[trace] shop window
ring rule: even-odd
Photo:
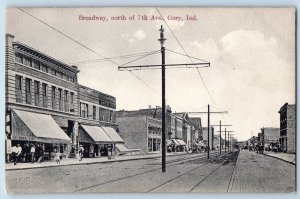
[[[25,96],[26,102],[27,104],[31,104],[31,79],[26,78],[25,81]]]
[[[47,108],[48,107],[47,92],[47,84],[43,83],[42,86],[42,103],[43,107]]]
[[[40,96],[39,96],[40,94],[39,89],[40,83],[38,81],[34,81],[34,89],[35,103],[36,106],[39,106],[39,100]]]
[[[152,152],[152,141],[153,143],[152,139],[153,138],[148,138],[148,152]]]
[[[15,86],[16,98],[16,102],[22,103],[22,77],[18,75],[16,75],[15,80]]]

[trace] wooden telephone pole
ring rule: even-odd
[[[226,133],[228,133],[228,141],[229,142],[229,135],[230,132],[235,132],[233,131],[227,131],[225,127],[225,131],[217,131],[221,133],[224,132],[225,132],[225,154],[226,152],[226,146],[227,148],[226,143]],[[228,143],[228,146],[229,147],[229,144],[230,143]],[[229,152],[229,148],[228,148],[228,150]]]
[[[222,147],[221,140],[222,139],[221,128],[222,126],[231,126],[233,125],[228,125],[224,124],[222,125],[221,121],[220,119],[219,125],[210,125],[213,126],[219,126],[220,136],[220,148],[219,146],[220,150],[220,156],[221,154],[221,147],[222,149],[221,145]],[[225,130],[225,144],[224,142],[225,146],[225,153],[226,151],[226,127]]]
[[[165,61],[165,52],[164,41],[165,43],[166,39],[164,36],[164,30],[162,25],[160,29],[159,28],[160,34],[160,38],[157,40],[160,42],[161,46],[161,55],[162,57],[161,62],[163,63],[156,65],[146,65],[126,66],[119,66],[118,69],[120,71],[129,71],[136,70],[151,69],[149,68],[156,69],[160,69],[161,67],[162,77],[162,138],[162,172],[166,172],[166,117],[166,112],[165,95],[166,91],[165,84],[166,77],[165,75],[165,71],[166,67],[170,67],[172,66],[173,68],[179,66],[187,66],[184,68],[195,68],[210,67],[210,63],[208,62],[193,63],[187,64],[188,63],[180,64],[166,64]]]

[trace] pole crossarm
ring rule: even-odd
[[[123,66],[119,66],[118,69],[120,71],[128,71],[135,70],[152,69],[161,69],[162,65],[160,64],[156,64],[158,65],[141,65]],[[199,68],[210,67],[210,63],[184,63],[182,64],[165,64],[165,67],[169,67],[176,68],[176,66],[186,66],[183,68]]]
[[[209,125],[212,126],[234,126],[232,125],[226,125],[220,124],[222,125],[218,124],[214,124],[216,125]]]
[[[219,112],[209,112],[211,114],[211,113],[222,114],[228,114],[228,111],[221,111]],[[207,112],[188,112],[186,113],[193,114],[204,114],[209,113]]]

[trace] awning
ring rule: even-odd
[[[116,148],[121,152],[127,152],[130,150],[123,144],[116,144]]]
[[[101,127],[97,126],[81,125],[80,125],[85,132],[91,137],[93,141],[97,143],[101,142],[110,143],[112,142],[111,138],[109,137]]]
[[[186,145],[186,143],[182,140],[178,139],[177,142],[181,145]]]
[[[30,112],[12,109],[12,114],[12,140],[21,140],[41,142],[48,143],[70,143],[71,140],[50,115]]]
[[[117,142],[124,143],[123,139],[122,139],[118,133],[111,127],[101,127],[104,131],[110,138],[112,141],[113,142]]]
[[[186,145],[186,144],[183,140],[177,139],[172,139],[172,141],[173,141],[175,145],[182,146]]]

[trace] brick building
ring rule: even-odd
[[[34,49],[26,45],[14,41],[14,36],[8,34],[6,37],[6,64],[5,79],[6,87],[5,91],[6,125],[7,151],[9,154],[11,145],[21,144],[24,153],[28,152],[29,142],[40,142],[49,158],[55,149],[60,152],[65,156],[70,150],[71,143],[74,141],[77,130],[78,105],[77,100],[78,95],[77,90],[77,75],[79,71],[76,66],[69,66]]]
[[[265,128],[261,128],[261,132],[264,139],[264,145],[267,146],[272,146],[272,147],[279,144],[280,133],[280,129],[279,128],[269,127],[263,127]]]
[[[44,150],[45,154],[45,158],[51,158],[51,154],[56,150],[62,154],[62,157],[69,156],[75,156],[79,142],[79,128],[80,124],[104,126],[109,134],[113,134],[114,138],[117,139],[116,133],[108,127],[115,127],[114,113],[116,106],[116,98],[85,87],[78,84],[78,75],[79,71],[77,67],[66,64],[24,44],[14,41],[14,36],[7,34],[6,39],[5,51],[6,55],[5,69],[5,90],[6,154],[10,154],[11,147],[19,143],[23,149],[22,154],[24,157],[30,153],[30,145],[34,144]],[[90,111],[85,112],[84,106]],[[96,119],[94,119],[95,115],[95,106],[96,108]],[[92,96],[96,93],[97,96]]]
[[[291,104],[285,103],[280,109],[278,113],[280,114],[280,136],[279,140],[280,146],[282,151],[289,153],[295,153],[296,151],[296,111],[295,113],[296,106]]]

